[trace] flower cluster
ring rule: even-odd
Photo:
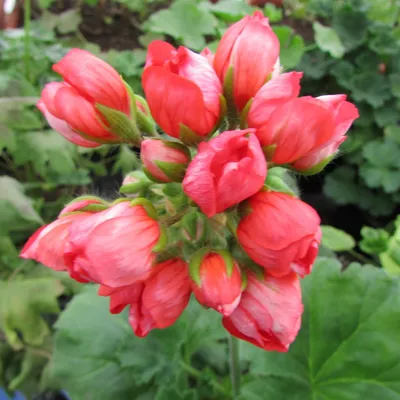
[[[156,41],[150,44],[143,75],[145,99],[134,94],[114,69],[101,60],[82,50],[73,50],[53,67],[65,81],[50,83],[44,88],[38,106],[52,127],[70,141],[80,146],[93,147],[106,143],[128,143],[139,147],[143,170],[130,173],[125,179],[119,192],[126,196],[110,202],[91,196],[78,198],[64,208],[56,221],[38,230],[28,241],[21,253],[21,257],[34,259],[55,270],[66,271],[77,281],[99,283],[99,295],[110,297],[110,313],[119,313],[129,305],[129,321],[136,335],[144,337],[154,328],[166,328],[175,322],[185,308],[192,293],[201,304],[222,314],[222,323],[227,331],[266,350],[286,351],[295,338],[301,324],[302,304],[299,279],[311,272],[321,238],[320,218],[314,209],[299,199],[283,184],[270,183],[274,168],[278,166],[305,174],[318,173],[336,154],[358,112],[345,96],[299,97],[301,72],[282,73],[279,61],[279,41],[260,11],[231,26],[223,36],[214,56],[207,48],[199,55],[184,47],[176,49],[166,42]]]

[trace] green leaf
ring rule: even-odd
[[[348,61],[344,60],[341,60],[333,66],[330,72],[336,79],[339,84],[345,88],[351,88],[352,84],[353,77],[356,69],[354,65]]]
[[[396,143],[400,145],[400,126],[395,125],[385,126],[384,132],[385,136],[396,142]]]
[[[135,337],[129,324],[127,311],[115,316],[109,313],[108,298],[96,296],[95,287],[88,287],[86,291],[74,297],[57,322],[52,373],[54,379],[64,388],[74,400],[83,400],[92,397],[98,400],[121,399],[133,399],[140,398],[138,394],[151,393],[150,400],[155,398],[154,392],[173,393],[176,387],[176,379],[182,372],[181,366],[183,347],[189,360],[195,352],[200,354],[211,346],[216,345],[224,334],[218,314],[212,311],[203,310],[197,303],[192,303],[182,317],[170,328],[162,330],[154,330],[144,339]],[[188,393],[184,399],[192,398]]]
[[[385,101],[392,97],[388,80],[384,75],[378,74],[374,71],[357,74],[354,76],[352,84],[352,95],[356,101],[365,101],[374,107],[379,107],[383,105]]]
[[[9,232],[24,231],[30,231],[42,223],[42,221],[40,217],[33,207],[33,201],[24,194],[22,185],[16,180],[7,176],[0,176],[0,235],[8,235]]]
[[[246,2],[239,0],[221,0],[214,4],[210,4],[204,3],[201,5],[205,4],[206,9],[208,9],[220,19],[229,23],[235,22],[245,16],[253,13],[256,8],[249,6]]]
[[[341,273],[341,265],[332,259],[320,259],[316,264],[312,273],[302,281],[303,297],[305,308],[300,332],[288,353],[263,352],[253,348],[249,349],[247,356],[252,361],[248,381],[243,384],[240,400],[262,400],[266,399],[283,400],[354,400],[358,399],[371,400],[381,399],[396,400],[400,399],[400,347],[398,339],[400,328],[400,311],[399,280],[390,278],[381,270],[371,267],[361,267],[354,264]]]
[[[274,31],[278,38],[280,42],[281,49],[280,56],[280,61],[282,66],[286,68],[293,68],[297,66],[301,59],[303,55],[304,51],[304,42],[303,38],[299,35],[295,34],[292,28],[285,26],[280,26],[272,28]]]
[[[18,147],[14,153],[14,160],[17,166],[24,165],[31,161],[35,170],[40,176],[45,177],[50,171],[59,175],[73,173],[75,169],[75,160],[77,153],[75,146],[60,135],[54,131],[40,131],[21,134],[17,136]]]
[[[398,106],[396,101],[389,101],[384,104],[383,107],[374,110],[375,118],[376,122],[379,127],[384,127],[388,125],[393,125],[397,123],[400,119],[400,110]]]
[[[56,27],[60,34],[67,34],[72,33],[77,31],[79,25],[82,21],[82,17],[79,8],[74,8],[69,10],[65,11],[58,15],[58,18]]]
[[[112,168],[112,173],[114,174],[120,171],[124,175],[130,172],[139,168],[140,164],[139,160],[135,152],[130,149],[128,145],[121,145],[120,148],[118,157]]]
[[[335,61],[327,53],[317,50],[312,51],[304,53],[303,57],[299,66],[298,65],[298,69],[304,71],[305,76],[316,80],[320,79],[328,73],[329,69]]]
[[[323,26],[323,25],[316,21],[313,23],[313,27],[315,35],[315,40],[318,46],[321,50],[329,53],[332,57],[337,58],[342,58],[345,52],[345,49],[338,35],[333,28]]]
[[[198,51],[203,49],[205,45],[205,35],[214,35],[217,24],[215,19],[211,13],[198,7],[192,0],[177,0],[167,9],[161,10],[151,15],[151,16],[142,27],[147,31],[169,35],[183,44],[188,47]]]
[[[351,6],[347,5],[335,11],[332,24],[333,28],[339,36],[343,44],[347,51],[353,50],[361,45],[366,40],[368,28],[368,20],[363,12],[354,11]]]
[[[400,74],[398,73],[394,74],[392,74],[389,76],[391,88],[391,90],[394,96],[395,96],[398,98],[400,98]]]
[[[269,21],[273,23],[275,22],[279,22],[281,21],[283,17],[283,13],[282,9],[277,7],[273,4],[271,3],[267,3],[264,8],[264,15],[269,18]]]
[[[362,239],[359,243],[361,250],[368,254],[379,254],[383,252],[387,249],[389,240],[389,233],[382,229],[375,229],[370,227],[364,226],[361,230]]]
[[[396,207],[392,197],[382,192],[377,193],[367,188],[356,183],[356,174],[355,170],[348,166],[344,166],[336,168],[336,169],[326,177],[323,189],[325,194],[335,200],[335,202],[341,205],[354,204],[374,215],[390,215]]]
[[[386,24],[392,25],[396,22],[396,18],[398,14],[398,5],[396,1],[388,0],[380,0],[378,3],[374,0],[367,0],[368,5],[369,5],[367,14],[370,19],[376,21],[380,21]]]
[[[360,175],[364,180],[368,187],[376,189],[377,188],[383,188],[386,193],[393,193],[397,191],[400,187],[400,180],[398,179],[400,171],[397,169],[390,169],[386,167],[382,167],[376,166],[368,163],[364,163],[366,164],[361,165],[359,171]]]
[[[65,290],[59,281],[51,278],[39,278],[37,279],[30,279],[7,281],[0,281],[0,327],[3,330],[9,344],[15,349],[21,349],[24,343],[33,346],[39,346],[44,343],[45,338],[50,332],[49,328],[42,316],[43,313],[55,313],[59,312],[57,297]]]
[[[365,146],[363,150],[363,155],[368,162],[377,167],[387,167],[400,168],[400,160],[399,156],[400,152],[400,146],[388,139],[384,139],[383,141],[379,140],[369,141]]]
[[[336,252],[343,251],[347,251],[353,249],[356,245],[355,241],[352,236],[343,231],[331,226],[323,225],[321,226],[322,234],[322,244],[331,250]]]

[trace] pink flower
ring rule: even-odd
[[[93,215],[89,212],[80,211],[90,204],[98,204],[99,202],[93,199],[84,201],[80,201],[67,205],[61,212],[58,219],[47,225],[40,228],[32,235],[23,248],[19,256],[26,259],[32,259],[43,264],[48,267],[57,271],[66,271],[68,268],[64,260],[64,250],[69,237],[69,231],[71,224],[76,221],[78,223]],[[80,282],[88,282],[85,278],[77,277]],[[74,214],[68,214],[72,212]]]
[[[198,301],[203,305],[214,309],[226,316],[230,315],[237,306],[241,298],[242,286],[241,273],[238,265],[229,253],[222,251],[211,251],[203,254],[201,259],[196,261],[196,276],[191,277],[196,279],[192,284],[193,291]],[[193,270],[191,265],[191,271]]]
[[[244,108],[249,100],[256,95],[257,91],[262,87],[269,78],[279,57],[280,46],[279,41],[269,25],[268,19],[264,17],[261,11],[257,11],[251,16],[247,16],[229,28],[223,36],[216,51],[214,62],[214,68],[221,82],[225,82],[230,66],[233,71],[232,81],[233,87],[233,96],[236,107],[240,111]]]
[[[167,134],[176,138],[182,137],[182,126],[189,129],[196,135],[203,137],[209,135],[215,127],[220,117],[220,96],[222,92],[222,88],[217,76],[205,57],[191,51],[184,47],[175,48],[166,42],[155,41],[150,44],[142,81],[145,94],[154,119]]]
[[[267,165],[259,143],[253,129],[224,132],[207,143],[201,143],[197,154],[189,165],[183,183],[184,192],[198,205],[204,214],[211,217],[244,200],[259,191],[263,185],[267,174]]]
[[[112,288],[101,286],[99,290],[99,295],[110,297],[110,311],[113,313],[120,313],[126,306],[130,305],[129,321],[136,335],[140,337],[146,336],[152,329],[157,328],[161,329],[166,328],[173,324],[178,318],[186,307],[188,303],[191,293],[187,265],[182,259],[174,258],[154,266],[150,277],[143,282],[138,282],[128,286],[117,288]]]
[[[334,130],[333,135],[329,141],[297,160],[293,165],[293,167],[299,170],[307,170],[312,168],[323,162],[328,161],[336,154],[340,146],[346,139],[346,134],[354,121],[359,115],[357,108],[351,103],[346,100],[346,95],[331,95],[329,96],[321,96],[316,99],[324,102],[329,105],[331,113],[333,114],[334,122]]]
[[[70,270],[78,274],[88,276],[90,280],[107,286],[114,287],[126,286],[147,278],[150,274],[152,265],[155,259],[155,253],[156,245],[163,239],[159,223],[151,217],[144,206],[139,204],[133,205],[128,201],[117,204],[104,211],[94,214],[90,217],[71,226],[67,245],[65,249],[64,258]]]
[[[312,167],[335,153],[340,145],[345,139],[344,135],[358,115],[357,109],[350,103],[345,101],[345,95],[325,96],[319,98],[305,97],[297,97],[300,90],[299,81],[302,73],[294,72],[283,74],[271,80],[261,88],[252,101],[247,117],[248,127],[256,129],[256,134],[262,146],[266,149],[271,161],[278,164],[293,164],[294,168],[301,169],[307,169]]]
[[[54,65],[53,69],[63,77],[64,82],[53,82],[46,85],[42,92],[41,98],[37,105],[44,115],[51,127],[62,135],[68,140],[83,147],[95,147],[103,143],[114,143],[121,142],[120,132],[112,132],[108,122],[103,114],[98,110],[97,106],[105,106],[123,115],[130,116],[130,99],[124,83],[118,72],[105,62],[86,51],[73,48],[63,59]],[[122,140],[128,139],[126,133]]]
[[[200,54],[201,55],[206,58],[210,65],[213,66],[214,59],[215,57],[211,50],[207,47],[205,48],[204,48]]]
[[[147,175],[153,180],[161,182],[181,182],[185,174],[186,168],[189,163],[191,158],[190,151],[183,145],[177,142],[168,141],[153,139],[147,139],[142,142],[140,155]]]
[[[246,214],[241,220],[237,229],[238,240],[243,248],[253,261],[265,268],[268,274],[279,277],[289,274],[291,270],[296,272],[303,277],[311,272],[312,266],[317,255],[321,238],[320,219],[317,213],[312,207],[298,199],[284,193],[261,191],[249,199],[244,207]]]
[[[85,50],[77,49],[73,49],[57,63],[53,66],[53,70],[62,76],[65,82],[72,87],[76,89],[80,96],[84,97],[90,104],[100,104],[120,111],[126,114],[130,113],[130,102],[127,90],[123,81],[120,75],[117,71],[104,61]]]
[[[250,273],[248,277],[248,283],[238,306],[230,316],[223,318],[223,324],[226,330],[232,335],[249,342],[268,351],[286,352],[296,337],[301,325],[301,317],[303,310],[300,285],[296,274],[292,272],[282,278],[277,278],[265,275],[264,280],[258,280],[256,276]]]

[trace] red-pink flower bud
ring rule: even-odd
[[[258,264],[264,267],[269,275],[280,277],[285,276],[292,270],[303,276],[311,272],[312,267],[318,252],[318,248],[321,238],[320,219],[317,213],[312,207],[298,199],[284,193],[261,191],[249,199],[243,207],[245,214],[238,225],[237,234],[239,242],[248,255]]]
[[[187,147],[179,143],[155,139],[147,139],[142,142],[140,155],[145,169],[144,170],[150,179],[160,182],[181,182],[191,158],[190,152]]]
[[[215,72],[208,62],[206,58],[189,50],[182,46],[177,50],[167,42],[155,41],[150,44],[142,81],[146,98],[154,119],[167,134],[185,141],[186,135],[199,137],[199,140],[212,132],[220,118],[221,111],[220,102],[220,96],[222,92],[222,87]]]
[[[104,211],[94,214],[80,223],[71,225],[67,245],[63,256],[70,270],[87,275],[93,281],[111,287],[125,286],[147,278],[150,274],[152,265],[155,259],[155,252],[161,250],[165,240],[161,227],[155,218],[156,213],[145,199],[137,199],[132,202],[127,201],[121,202]]]
[[[279,41],[269,25],[268,19],[264,17],[261,11],[257,11],[251,16],[247,16],[229,28],[222,37],[216,52],[214,62],[214,68],[219,78],[224,84],[225,89],[233,93],[233,97],[236,107],[240,111],[244,108],[249,100],[256,95],[257,91],[261,88],[268,79],[273,71],[279,56],[280,46]],[[229,97],[229,93],[225,94]]]
[[[245,130],[227,131],[206,143],[201,143],[198,153],[189,165],[183,183],[184,192],[198,205],[204,214],[211,217],[244,200],[259,191],[263,186],[267,173],[267,165],[262,150],[253,130]]]
[[[299,81],[302,74],[295,72],[279,75],[263,86],[252,101],[247,117],[248,127],[256,129],[256,134],[269,159],[276,164],[293,164],[294,168],[301,170],[306,170],[312,168],[334,154],[345,139],[344,135],[358,116],[357,109],[350,103],[345,100],[345,95],[325,96],[319,98],[305,97],[297,98],[300,88]]]
[[[193,282],[192,289],[198,301],[203,305],[214,309],[226,316],[230,315],[237,306],[240,300],[242,291],[242,283],[240,270],[238,265],[231,255],[225,251],[206,251],[201,250],[191,258],[190,271]]]
[[[308,153],[293,163],[293,167],[298,170],[313,173],[317,173],[334,157],[338,150],[340,145],[346,140],[346,134],[352,124],[359,116],[357,108],[351,103],[346,100],[346,95],[330,95],[317,97],[317,100],[322,101],[328,105],[333,116],[334,122],[334,131],[332,137],[325,143],[316,149]]]
[[[201,55],[206,58],[210,65],[213,66],[213,64],[215,56],[212,52],[208,47],[207,47],[203,49],[200,54]]]
[[[123,141],[137,142],[139,137],[133,115],[131,115],[131,101],[137,101],[130,97],[124,82],[118,73],[108,64],[86,51],[73,48],[63,59],[53,66],[54,70],[63,76],[65,82],[53,82],[46,85],[42,92],[41,98],[37,105],[48,121],[51,127],[64,136],[67,140],[84,147],[95,147],[103,143],[115,143]]]
[[[189,300],[191,291],[187,265],[181,258],[174,258],[154,266],[149,278],[142,282],[137,282],[128,286],[113,288],[101,286],[99,290],[99,296],[110,296],[110,312],[115,313],[121,312],[126,306],[130,305],[129,321],[135,334],[140,337],[144,337],[154,328],[162,329],[170,326],[176,321],[186,307]]]
[[[53,222],[38,229],[29,239],[23,248],[19,256],[26,259],[32,259],[48,267],[57,271],[68,271],[73,278],[81,282],[87,282],[88,280],[83,276],[77,276],[70,271],[65,262],[64,257],[64,252],[68,239],[70,226],[75,221],[79,223],[89,217],[92,214],[83,212],[81,213],[74,213],[61,217]]]
[[[242,295],[240,303],[231,315],[223,318],[223,325],[230,334],[249,342],[268,351],[286,352],[296,337],[301,325],[301,317],[303,310],[300,285],[297,275],[292,272],[281,278],[276,278],[266,275],[263,280],[258,280],[256,276],[250,273],[248,277],[248,282],[245,290]]]

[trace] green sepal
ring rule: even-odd
[[[201,287],[201,280],[200,271],[201,263],[203,259],[210,251],[210,249],[206,247],[204,247],[195,252],[192,256],[189,263],[189,274],[194,283],[199,287]]]
[[[183,232],[184,240],[186,240],[190,243],[200,243],[204,241],[207,236],[208,228],[207,217],[203,214],[197,211],[193,211],[185,215],[180,222],[180,226]]]
[[[223,84],[223,91],[226,102],[227,110],[226,115],[228,122],[228,129],[234,129],[239,125],[240,121],[240,117],[236,108],[233,91],[233,66],[229,66],[226,73]]]
[[[190,162],[191,158],[191,153],[189,149],[184,145],[180,143],[175,141],[171,141],[163,140],[163,144],[167,147],[175,149],[180,151],[184,153],[188,158],[188,162]]]
[[[264,154],[267,161],[272,161],[273,156],[275,152],[277,145],[275,144],[271,144],[273,145],[263,146],[262,149]]]
[[[296,197],[296,195],[285,182],[283,179],[277,176],[271,175],[270,177],[268,174],[265,184],[269,192],[270,191],[284,193],[294,197]]]
[[[80,209],[79,211],[88,212],[100,212],[108,209],[109,207],[108,205],[102,204],[90,204]]]
[[[120,144],[121,142],[122,141],[117,138],[114,140],[104,140],[100,138],[93,137],[82,132],[77,130],[73,130],[77,133],[84,139],[97,143],[101,145],[105,144],[109,145],[116,144]],[[101,118],[98,118],[99,123],[107,130],[108,129],[107,126],[105,126],[104,122],[99,119]]]
[[[212,253],[215,253],[221,256],[223,259],[226,267],[227,273],[228,278],[230,278],[232,275],[235,261],[232,255],[229,251],[225,250],[212,250]]]
[[[182,254],[181,248],[177,246],[171,246],[173,247],[168,247],[163,251],[157,254],[155,263],[158,264],[174,258],[181,257],[181,252]]]
[[[126,184],[120,187],[119,192],[123,194],[135,194],[149,187],[152,183],[149,181],[138,181],[140,182]]]
[[[112,205],[114,205],[124,202],[130,202],[131,200],[127,198],[121,198],[114,200],[112,203]]]
[[[146,211],[149,217],[155,220],[158,220],[158,215],[156,210],[154,206],[151,202],[151,201],[145,198],[141,197],[135,199],[130,201],[130,203],[132,207],[137,206],[142,206]]]
[[[102,115],[109,124],[109,131],[120,137],[124,142],[131,143],[137,146],[140,146],[141,138],[140,134],[137,128],[135,121],[131,119],[124,113],[118,110],[113,109],[100,104],[96,104],[96,108]]]
[[[132,121],[136,121],[137,111],[136,101],[135,94],[133,90],[127,82],[121,77],[121,78],[128,93],[129,98],[130,108],[131,118],[134,120]]]
[[[251,260],[249,259],[250,260],[246,261],[244,265],[243,264],[245,271],[246,269],[254,274],[259,281],[264,281],[265,279],[266,274],[265,269]]]
[[[248,283],[248,278],[247,273],[245,269],[241,269],[241,289],[243,292],[246,288]]]
[[[214,126],[211,132],[211,135],[207,136],[210,137],[217,131],[224,121],[227,115],[227,102],[224,96],[222,95],[219,96],[220,109],[220,113],[219,118],[217,122]]]
[[[147,178],[154,182],[159,183],[165,184],[169,182],[166,182],[157,178],[150,173],[147,168],[143,167],[143,171]]]
[[[154,161],[154,164],[173,182],[181,182],[183,179],[187,168],[187,164],[172,163],[161,161]]]
[[[96,201],[103,204],[108,205],[108,204],[106,201],[99,197],[92,195],[86,195],[84,196],[80,196],[74,199],[68,203],[67,204],[66,206],[68,206],[76,202],[80,201],[91,200]]]
[[[182,143],[183,143],[188,146],[197,146],[200,142],[205,141],[209,138],[207,136],[203,136],[197,135],[188,127],[182,124],[180,124],[179,137]]]
[[[152,252],[157,253],[164,251],[168,243],[168,236],[166,227],[163,224],[159,223],[160,233],[159,239],[158,240],[154,247],[152,248]]]
[[[247,119],[249,111],[253,102],[253,98],[249,100],[246,105],[243,109],[240,115],[240,128],[242,129],[246,129],[248,125],[247,123]]]
[[[136,117],[137,125],[140,131],[145,133],[151,136],[156,136],[158,135],[155,122],[154,121],[151,116],[151,113],[147,103],[143,97],[136,95],[135,96],[135,100],[138,102],[145,108],[147,115],[137,108],[137,112]]]
[[[304,176],[309,176],[314,175],[319,173],[335,158],[336,154],[336,153],[326,158],[319,163],[310,168],[306,170],[301,170],[295,169],[293,166],[291,169]]]

